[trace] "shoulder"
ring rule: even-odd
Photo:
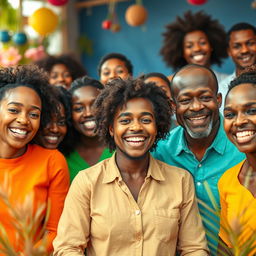
[[[166,139],[162,140],[159,141],[157,145],[157,149],[159,147],[165,147],[165,146],[173,143],[173,141],[175,141],[180,140],[180,139],[183,135],[183,128],[180,126],[178,126],[176,127],[170,131]]]

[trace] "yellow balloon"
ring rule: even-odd
[[[28,20],[29,25],[33,27],[33,29],[41,35],[44,36],[53,32],[56,28],[58,24],[58,17],[51,9],[43,7],[34,12],[29,18],[29,22]]]

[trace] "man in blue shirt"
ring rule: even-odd
[[[208,207],[213,209],[220,208],[217,184],[219,179],[224,172],[244,159],[245,155],[239,152],[235,146],[228,140],[224,131],[222,122],[223,118],[219,113],[219,109],[222,99],[221,95],[218,91],[218,83],[215,75],[209,68],[193,64],[191,64],[184,67],[176,73],[173,77],[171,88],[172,90],[172,102],[176,115],[177,120],[180,126],[171,131],[167,139],[159,142],[156,151],[153,153],[154,157],[166,163],[186,169],[191,173],[194,179],[197,198],[206,204],[207,209],[199,203],[199,207],[200,211],[206,231],[209,246],[212,255],[216,255],[218,241],[219,219],[216,215],[210,213]],[[213,198],[210,198],[207,189],[207,184],[209,187]]]

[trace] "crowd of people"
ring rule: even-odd
[[[90,77],[81,63],[71,55],[49,56],[32,64],[0,69],[0,255],[10,255],[10,248],[19,255],[24,255],[27,242],[18,230],[17,216],[10,211],[10,207],[18,207],[26,202],[28,196],[32,201],[32,215],[40,219],[33,234],[33,248],[44,247],[44,254],[57,256],[68,255],[108,256],[133,255],[143,256],[206,255],[256,255],[256,222],[254,218],[256,205],[256,27],[247,23],[237,23],[226,32],[222,24],[203,11],[194,13],[188,11],[166,26],[163,44],[160,53],[167,65],[173,69],[175,73],[164,74],[156,70],[134,78],[132,62],[123,53],[109,52],[98,61],[98,78]],[[229,55],[233,61],[236,68],[232,74],[221,73],[210,69],[213,64],[220,65]]]

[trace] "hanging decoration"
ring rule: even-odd
[[[29,18],[28,22],[31,27],[38,33],[42,36],[45,36],[53,32],[54,32],[57,27],[58,23],[58,18],[56,14],[50,9],[45,7],[42,7],[35,11]]]
[[[7,30],[1,30],[0,33],[0,42],[5,43],[9,42],[11,40],[11,36],[9,31]]]
[[[18,45],[23,45],[27,43],[27,35],[23,32],[18,32],[14,34],[12,38],[13,42]]]
[[[128,25],[133,26],[140,26],[144,24],[146,22],[148,14],[146,9],[144,8],[142,4],[142,0],[136,0],[136,4],[129,6],[127,10],[126,11],[125,15],[125,19],[128,24]]]
[[[68,0],[47,0],[49,3],[55,6],[62,6],[68,3]]]
[[[188,3],[192,5],[202,5],[206,3],[208,1],[206,0],[187,0]]]
[[[121,30],[121,28],[116,11],[116,0],[111,0],[109,4],[107,17],[102,23],[102,28],[106,30],[111,30],[113,32],[117,32]]]

